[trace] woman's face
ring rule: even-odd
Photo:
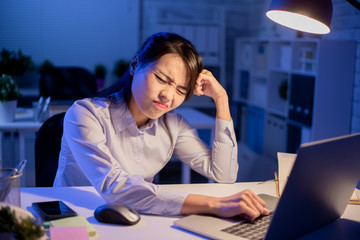
[[[182,59],[178,54],[166,54],[157,61],[144,66],[136,64],[132,73],[133,77],[132,88],[131,87],[132,95],[130,102],[130,110],[135,120],[139,117],[142,118],[147,117],[145,118],[155,119],[172,110],[178,107],[185,99],[186,94],[189,82],[189,75]]]

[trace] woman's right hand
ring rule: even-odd
[[[259,197],[254,193],[250,190],[246,190],[227,197],[223,197],[215,199],[212,203],[214,208],[214,214],[220,217],[231,217],[239,215],[251,221],[262,215],[268,215],[269,211],[265,208],[266,204],[264,200]]]
[[[225,197],[213,197],[202,195],[193,194],[189,194],[185,200],[181,212],[183,214],[210,214],[215,215],[221,217],[228,217],[241,216],[251,221],[255,219],[261,215],[268,215],[269,211],[265,208],[266,202],[263,200],[250,190],[244,190],[233,195]]]

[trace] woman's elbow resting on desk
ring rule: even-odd
[[[236,182],[237,178],[230,178],[232,179],[221,180],[223,181],[218,181],[218,183],[225,184],[232,184]]]
[[[231,184],[236,182],[237,178],[237,176],[233,177],[230,176],[226,178],[219,178],[211,179],[215,182],[223,184]]]

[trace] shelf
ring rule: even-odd
[[[288,73],[291,71],[283,69],[278,67],[279,68],[275,67],[271,67],[270,69],[269,67],[269,72],[273,72],[284,73]]]
[[[276,42],[270,43],[270,57],[269,68],[272,69],[280,69],[284,71],[289,71],[291,70],[292,48],[291,43],[286,41],[287,42]]]
[[[247,121],[246,134],[246,144],[248,145],[250,149],[259,154],[263,154],[263,146],[262,142],[264,137],[264,120],[265,114],[263,109],[256,107],[252,106],[248,106],[247,109],[247,116],[246,123]]]
[[[264,145],[264,154],[269,157],[276,159],[277,155],[277,152],[285,152],[286,150],[286,119],[282,117],[280,117],[270,114],[268,114],[265,122]]]
[[[315,81],[315,77],[311,77],[307,76],[294,74],[295,75],[291,75],[290,89],[289,112],[289,119],[303,124],[308,126],[312,125],[313,112],[314,94]]]
[[[238,119],[240,141],[256,153],[274,159],[279,151],[295,152],[302,143],[343,135],[350,133],[352,99],[355,63],[356,43],[349,41],[314,39],[305,39],[281,40],[247,39],[238,38],[235,43],[235,58],[233,86],[233,101],[239,104]]]
[[[287,110],[287,102],[289,94],[288,85],[289,79],[289,75],[288,73],[278,72],[270,72],[269,76],[268,97],[268,106],[269,108],[281,113],[286,114]]]
[[[256,43],[253,50],[254,50],[254,56],[253,60],[254,72],[256,72],[256,74],[266,75],[268,68],[268,44],[265,42],[258,42],[260,43]]]
[[[275,109],[273,109],[269,107],[267,110],[268,113],[271,114],[276,115],[280,117],[287,118],[288,116],[287,112],[279,111]]]
[[[292,61],[293,61],[293,70],[311,74],[316,74],[317,70],[318,54],[318,43],[317,41],[315,42],[298,42],[294,43],[294,49]]]
[[[234,60],[237,62],[235,64],[242,70],[250,70],[252,67],[252,61],[253,55],[252,44],[247,42],[243,42],[242,39],[238,39],[236,42],[235,55],[238,57]]]
[[[266,107],[267,101],[267,80],[268,79],[255,77],[250,79],[249,87],[248,92],[248,103],[254,105],[261,107]]]

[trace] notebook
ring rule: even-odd
[[[265,239],[293,239],[306,234],[327,224],[337,219],[342,215],[359,180],[360,176],[360,133],[303,144],[301,145],[297,153],[296,159],[290,174],[280,198],[272,215],[270,223],[266,229]],[[189,231],[208,237],[215,239],[247,239],[249,238],[234,235],[223,230],[237,224],[233,219],[224,219],[211,216],[201,215],[190,215],[174,221],[174,225]]]

